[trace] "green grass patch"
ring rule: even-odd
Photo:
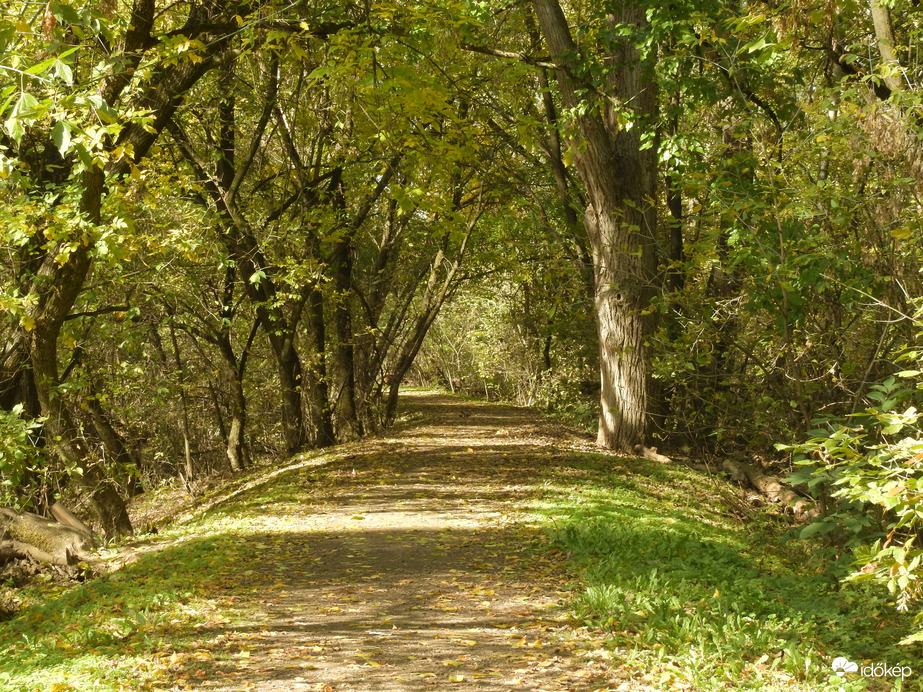
[[[310,569],[310,557],[298,552],[302,535],[291,530],[292,510],[309,502],[312,483],[320,475],[308,468],[294,468],[280,474],[255,471],[250,488],[244,487],[228,500],[201,498],[212,507],[208,512],[169,527],[156,537],[150,552],[136,552],[132,562],[113,572],[69,588],[28,587],[18,594],[24,604],[16,616],[0,624],[0,692],[38,692],[148,690],[193,687],[205,680],[225,679],[232,688],[241,652],[229,644],[237,627],[251,622],[241,604],[261,600],[253,595],[262,594],[273,571]]]
[[[820,545],[789,539],[785,524],[760,513],[742,520],[739,502],[722,482],[682,467],[587,453],[552,470],[537,511],[543,516],[555,545],[571,555],[582,583],[572,603],[575,617],[604,638],[612,665],[628,667],[647,684],[663,690],[923,690],[923,658],[920,646],[897,646],[910,622],[889,607],[885,593],[852,587],[840,587]],[[853,674],[837,677],[830,663],[840,655],[860,665],[882,664],[910,666],[914,673],[904,681]]]

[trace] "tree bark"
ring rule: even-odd
[[[879,52],[886,69],[882,80],[891,92],[900,91],[903,87],[903,81],[901,77],[901,68],[894,49],[895,44],[890,15],[890,11],[887,6],[883,5],[877,0],[870,0],[870,11],[873,21]]]
[[[243,377],[248,353],[258,327],[257,322],[252,329],[240,361],[236,358],[230,339],[229,328],[230,322],[223,322],[224,328],[217,343],[222,356],[230,398],[230,413],[231,419],[227,434],[226,452],[232,470],[240,471],[251,465],[250,453],[245,436],[247,413],[247,405],[245,391],[243,385]]]
[[[317,285],[313,285],[308,290],[307,307],[308,311],[307,328],[311,349],[309,366],[311,373],[307,390],[307,402],[315,432],[314,446],[320,448],[326,447],[337,443],[333,426],[326,363],[326,329],[323,293]]]
[[[349,229],[336,245],[331,258],[334,275],[334,286],[336,293],[336,301],[334,307],[334,328],[337,341],[335,356],[335,380],[337,391],[335,406],[337,430],[337,436],[340,441],[354,440],[363,434],[356,407],[356,385],[351,307],[353,262],[352,255],[352,229]],[[341,169],[336,169],[332,178],[330,187],[332,192],[334,209],[342,213],[346,206]]]
[[[103,530],[108,535],[130,534],[132,529],[124,501],[102,472],[99,466],[89,461],[90,454],[60,393],[55,390],[59,384],[57,356],[57,340],[64,321],[82,288],[90,269],[91,259],[89,244],[80,243],[62,264],[53,255],[47,256],[39,273],[45,271],[53,277],[53,290],[44,290],[30,315],[35,325],[31,333],[30,358],[36,386],[36,391],[43,413],[50,446],[54,453],[70,467],[82,469],[81,484],[89,492],[91,501]],[[93,167],[83,174],[83,192],[80,205],[81,211],[93,223],[99,223],[104,177],[102,169]]]
[[[649,396],[647,339],[652,326],[647,313],[656,278],[655,246],[656,230],[655,195],[656,147],[642,148],[641,135],[657,113],[653,74],[630,37],[615,40],[603,56],[609,69],[609,98],[603,99],[597,86],[586,82],[581,78],[580,51],[573,40],[564,14],[557,0],[532,0],[538,23],[557,65],[556,76],[565,107],[582,114],[576,118],[580,140],[574,143],[576,167],[587,190],[588,204],[584,217],[593,256],[597,327],[600,350],[601,386],[598,445],[627,452],[645,439],[649,420]],[[624,24],[642,29],[647,26],[644,9],[628,2],[609,20],[611,24]],[[633,122],[629,130],[620,124],[626,116]]]
[[[74,564],[92,548],[92,535],[87,528],[66,509],[59,506],[58,510],[67,523],[59,523],[37,515],[8,508],[0,508],[0,562],[17,557],[23,557],[50,564],[61,565]]]

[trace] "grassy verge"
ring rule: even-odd
[[[131,564],[77,586],[48,588],[36,583],[18,594],[25,603],[16,616],[0,625],[0,692],[79,692],[194,688],[204,681],[226,680],[232,687],[236,676],[247,666],[247,652],[228,638],[238,624],[250,622],[241,604],[257,600],[266,585],[266,573],[285,550],[290,550],[290,518],[294,509],[310,501],[308,479],[320,481],[309,469],[294,469],[265,483],[257,471],[254,487],[196,519],[176,523],[159,533],[149,553],[139,552]],[[305,569],[310,567],[310,557],[305,556]]]
[[[556,545],[571,555],[582,582],[573,604],[576,617],[605,640],[604,656],[629,677],[658,690],[923,690],[923,648],[897,646],[908,622],[887,605],[886,594],[864,589],[839,587],[819,546],[788,539],[785,525],[764,515],[742,518],[739,503],[722,483],[681,467],[584,453],[551,471],[538,511],[543,517]],[[842,677],[835,675],[831,663],[840,655],[859,665],[909,666],[914,672],[905,679],[848,673]]]

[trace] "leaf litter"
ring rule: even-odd
[[[524,509],[561,453],[545,440],[508,432],[533,429],[538,415],[520,408],[464,403],[474,414],[461,426],[451,423],[460,401],[443,395],[418,393],[404,399],[405,422],[383,436],[345,445],[325,453],[305,453],[283,468],[258,469],[226,490],[219,488],[186,511],[172,511],[178,520],[136,551],[120,570],[88,588],[83,601],[99,598],[116,583],[143,580],[145,598],[159,588],[163,607],[133,605],[137,618],[120,612],[112,601],[88,604],[101,628],[115,628],[97,643],[71,642],[70,658],[89,657],[94,649],[113,663],[104,675],[87,660],[79,666],[48,667],[43,681],[58,673],[77,689],[93,689],[386,691],[503,689],[565,691],[615,689],[616,678],[606,663],[579,654],[602,646],[586,628],[577,628],[566,611],[574,576],[567,571],[565,555],[551,548],[541,526]],[[29,685],[4,687],[0,678],[0,689],[33,690]],[[119,613],[121,630],[112,625]]]

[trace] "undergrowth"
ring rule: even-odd
[[[585,454],[550,472],[543,498],[537,506],[556,545],[570,554],[583,584],[573,602],[575,616],[593,631],[604,633],[611,663],[658,690],[923,690],[923,669],[920,645],[898,646],[910,623],[887,604],[887,592],[856,586],[840,588],[819,545],[795,539],[784,521],[759,512],[745,518],[721,482],[685,468],[595,454]],[[863,665],[909,666],[913,673],[905,678],[861,676]],[[858,664],[860,670],[836,676],[831,663],[840,656]]]

